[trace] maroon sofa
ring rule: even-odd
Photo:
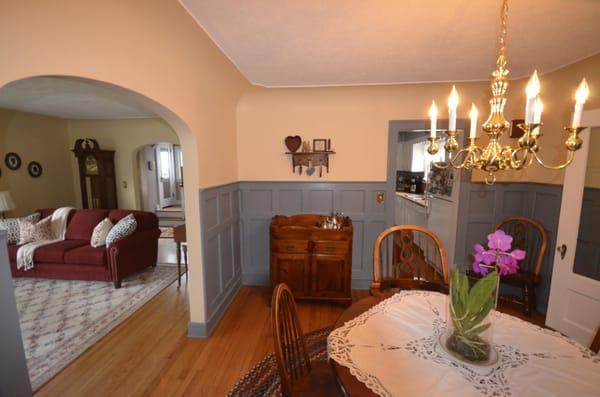
[[[128,210],[80,209],[71,211],[67,225],[65,240],[36,249],[34,256],[34,268],[26,271],[17,269],[16,264],[16,257],[19,245],[9,243],[8,248],[11,270],[13,277],[31,277],[55,279],[112,281],[116,289],[121,287],[121,282],[124,278],[149,266],[156,266],[159,234],[158,219],[154,213]],[[115,224],[122,218],[133,213],[137,223],[137,228],[134,233],[114,243],[109,247],[104,246],[96,248],[91,247],[90,242],[94,227],[102,220],[107,217]],[[54,209],[39,210],[42,218],[52,214]]]

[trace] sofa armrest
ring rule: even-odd
[[[136,232],[115,242],[108,247],[109,266],[112,279],[116,288],[120,287],[122,279],[149,266],[156,266],[157,259],[158,241],[160,234],[160,229],[152,229]]]

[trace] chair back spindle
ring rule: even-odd
[[[290,289],[283,283],[277,285],[272,296],[271,317],[274,339],[275,353],[278,369],[280,376],[283,396],[290,396],[292,387],[297,382],[307,375],[311,369],[310,362],[298,316],[294,299]]]

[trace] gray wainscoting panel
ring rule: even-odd
[[[240,193],[237,183],[225,185],[200,190],[200,209],[202,234],[204,283],[206,324],[190,324],[189,331],[189,336],[196,337],[207,337],[214,329],[241,285],[241,281],[240,218]]]
[[[497,222],[509,216],[525,216],[535,219],[541,223],[547,231],[549,240],[541,272],[542,281],[536,290],[537,304],[537,310],[543,313],[547,310],[559,217],[562,193],[562,186],[532,183],[497,183],[493,185],[463,181],[461,188],[461,199],[459,211],[456,250],[456,257],[461,265],[467,265],[471,263],[470,255],[475,243],[485,243],[488,235]],[[519,293],[515,290],[506,292],[513,293]]]
[[[371,280],[372,270],[372,247],[377,236],[386,226],[386,208],[393,205],[393,197],[386,197],[384,202],[380,204],[376,202],[376,192],[386,190],[386,182],[240,182],[239,187],[241,193],[242,253],[242,265],[243,283],[253,285],[267,285],[269,281],[269,227],[272,217],[276,215],[291,215],[305,213],[314,213],[327,214],[334,210],[343,212],[352,219],[354,227],[352,275],[352,288],[367,288]]]

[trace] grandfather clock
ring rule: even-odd
[[[82,205],[84,209],[93,208],[115,209],[118,208],[117,202],[114,157],[114,151],[106,150],[101,150],[97,141],[93,139],[78,139],[75,143],[73,151],[78,160],[81,192],[82,198]]]

